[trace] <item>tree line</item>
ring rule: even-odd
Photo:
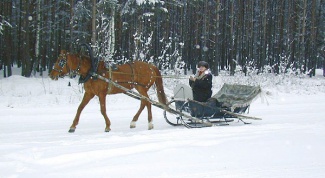
[[[264,0],[167,0],[163,1],[153,0],[1,0],[0,5],[0,67],[5,77],[12,75],[12,66],[17,65],[21,70],[21,75],[28,77],[51,69],[61,49],[73,52],[81,52],[80,44],[85,43],[92,45],[95,55],[107,61],[111,60],[120,63],[136,60],[148,61],[153,63],[163,70],[172,70],[179,69],[186,74],[188,70],[196,70],[196,62],[203,60],[209,62],[212,71],[216,76],[222,70],[228,70],[231,76],[240,71],[246,74],[252,71],[257,73],[266,72],[271,72],[276,74],[289,72],[309,74],[311,76],[315,75],[315,69],[323,67],[325,56],[325,0],[276,0],[272,1]]]

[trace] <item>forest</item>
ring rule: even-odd
[[[228,71],[230,76],[240,71],[246,74],[268,72],[276,75],[281,73],[306,74],[311,77],[315,75],[315,69],[325,68],[325,0],[180,0],[1,0],[0,5],[0,69],[5,77],[12,76],[12,68],[16,66],[21,69],[21,75],[27,77],[33,76],[37,73],[41,75],[48,75],[43,71],[50,71],[61,50],[66,50],[73,53],[86,53],[80,46],[85,43],[90,45],[96,57],[106,61],[113,61],[120,64],[136,60],[147,61],[155,64],[161,70],[172,71],[185,74],[189,71],[195,71],[197,62],[203,60],[207,61],[210,65],[211,70],[216,77],[222,70]]]

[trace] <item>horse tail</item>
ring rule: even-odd
[[[167,100],[166,95],[164,91],[163,82],[161,74],[157,67],[154,67],[155,72],[156,74],[156,78],[155,82],[157,93],[158,101],[163,104],[165,105],[167,104]]]

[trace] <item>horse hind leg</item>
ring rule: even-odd
[[[144,100],[141,100],[140,108],[139,109],[135,115],[134,116],[130,124],[130,128],[136,128],[136,122],[137,122],[139,117],[145,106]]]
[[[134,115],[133,119],[130,124],[130,128],[134,128],[136,127],[136,123],[140,115],[144,108],[145,107],[147,107],[148,113],[148,130],[150,130],[154,128],[154,126],[152,122],[152,116],[151,107],[151,103],[145,100],[141,100],[141,104],[139,109],[135,116]],[[149,97],[147,93],[145,92],[141,92],[138,90],[143,96],[148,97]]]
[[[154,125],[152,121],[152,113],[151,106],[152,106],[150,102],[147,102],[146,107],[147,105],[148,115],[148,130],[152,130],[154,127]]]

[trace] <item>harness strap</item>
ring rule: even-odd
[[[113,77],[112,72],[112,68],[110,64],[108,67],[108,75],[109,75],[108,77],[111,81],[112,79],[112,75]],[[112,85],[113,87],[112,83],[108,83],[107,94],[111,94],[110,93],[112,89]]]
[[[127,63],[129,66],[131,70],[131,80],[130,84],[131,82],[133,89],[135,86],[133,85],[137,83],[133,82],[135,81],[134,68],[133,69],[132,64],[128,63]],[[133,64],[134,64],[134,63],[133,62]]]

